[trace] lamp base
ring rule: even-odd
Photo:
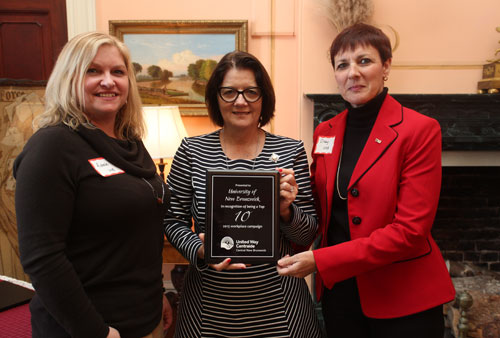
[[[166,164],[167,163],[163,162],[163,158],[160,158],[160,162],[158,164],[158,168],[160,173],[159,174],[163,181],[165,181],[165,172],[164,174]]]

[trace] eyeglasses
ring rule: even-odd
[[[240,93],[248,103],[252,103],[258,101],[262,95],[262,90],[258,87],[250,87],[245,89],[241,91],[236,89],[232,87],[220,87],[218,93],[222,100],[228,103],[232,103],[236,101]]]

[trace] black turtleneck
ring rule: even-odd
[[[339,186],[342,197],[346,198],[348,193],[347,189],[352,173],[364,147],[378,115],[379,110],[383,103],[387,94],[387,87],[382,92],[366,104],[360,107],[353,108],[347,101],[346,104],[348,111],[339,171]],[[362,311],[355,277],[354,277],[335,283],[332,289],[326,289],[322,299],[323,311],[336,311],[333,309],[342,309],[343,313],[355,314],[362,315]],[[337,183],[336,180],[332,208],[332,213],[328,230],[328,245],[330,246],[351,240],[350,239],[349,223],[347,209],[347,200],[343,200],[338,196]]]
[[[347,101],[346,104],[348,111],[340,161],[339,176],[335,183],[334,197],[332,207],[332,213],[328,233],[328,245],[335,245],[350,240],[349,223],[347,209],[347,200],[344,200],[339,197],[337,187],[337,181],[339,184],[339,190],[343,198],[346,198],[348,193],[347,189],[352,173],[364,147],[383,103],[387,94],[388,89],[384,87],[383,91],[370,101],[361,107],[352,107]]]

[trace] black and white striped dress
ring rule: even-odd
[[[249,266],[245,269],[218,272],[197,259],[197,250],[202,244],[196,233],[205,232],[205,215],[206,169],[246,170],[273,170],[277,167],[293,168],[299,191],[293,206],[293,218],[291,223],[280,223],[280,255],[293,254],[292,242],[301,245],[308,245],[315,236],[317,224],[310,183],[307,156],[302,142],[288,138],[267,133],[263,150],[255,160],[228,160],[220,146],[219,136],[220,130],[206,135],[184,138],[176,154],[167,180],[171,193],[171,204],[165,223],[165,232],[170,242],[191,263],[185,278],[178,316],[175,337],[183,338],[214,337],[276,337],[309,338],[320,337],[319,325],[315,314],[307,285],[303,279],[278,276],[275,265],[266,264]],[[196,234],[191,231],[191,218],[194,219]],[[276,163],[270,159],[273,154],[280,156]]]

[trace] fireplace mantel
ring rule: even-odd
[[[438,120],[441,126],[443,139],[443,150],[478,150],[483,151],[500,150],[500,94],[390,94],[404,106],[415,110]],[[339,94],[306,94],[306,97],[314,101],[314,128],[321,122],[325,121],[336,115],[345,109],[344,101]]]

